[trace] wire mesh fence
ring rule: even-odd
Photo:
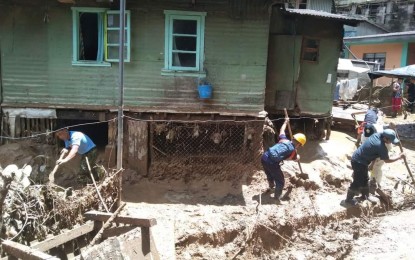
[[[198,174],[211,175],[229,173],[228,177],[232,176],[232,173],[242,173],[259,166],[262,149],[262,122],[206,122],[188,123],[165,121],[167,122],[150,122],[150,156],[151,160],[150,169],[151,174],[156,175],[170,175],[179,178],[185,177],[190,174],[194,175]]]

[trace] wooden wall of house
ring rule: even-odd
[[[285,107],[296,110],[302,114],[321,115],[331,113],[333,91],[336,81],[337,69],[337,65],[340,52],[343,28],[342,30],[342,24],[332,20],[303,16],[285,16],[278,12],[273,12],[271,23],[267,79],[266,98],[266,110],[270,112],[276,112],[281,110]],[[318,62],[307,62],[301,61],[301,48],[304,37],[308,37],[318,39],[320,43]],[[329,82],[327,77],[331,77]]]
[[[125,64],[125,106],[138,111],[216,112],[256,114],[264,108],[264,99],[269,23],[269,16],[265,0],[259,1],[248,0],[244,1],[229,0],[197,0],[193,6],[191,0],[168,0],[140,1],[127,1],[127,9],[131,11],[131,62]],[[38,1],[16,0],[0,2],[0,32],[1,76],[3,91],[3,105],[12,105],[37,107],[46,106],[55,107],[103,109],[116,106],[118,98],[118,65],[113,62],[111,67],[86,67],[72,66],[72,5],[62,4],[54,0]],[[165,16],[163,12],[167,9],[174,10],[207,11],[205,31],[205,59],[204,66],[207,73],[207,79],[213,86],[213,99],[202,102],[198,97],[196,77],[184,77],[162,76],[161,71],[164,66],[164,36]],[[76,6],[110,7],[110,3],[99,3],[95,1],[76,1]],[[113,10],[119,8],[114,4]]]

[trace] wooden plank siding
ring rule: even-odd
[[[127,9],[131,11],[131,62],[125,64],[125,106],[140,111],[157,111],[172,110],[180,112],[220,112],[235,113],[243,111],[249,114],[255,114],[264,109],[264,99],[268,44],[269,16],[265,7],[252,18],[237,19],[231,17],[231,1],[219,0],[198,0],[195,6],[191,6],[190,2],[181,0],[171,1],[137,1],[127,1]],[[118,95],[118,64],[113,62],[111,67],[86,67],[72,66],[72,16],[71,5],[60,4],[56,1],[48,1],[48,7],[46,12],[44,3],[37,4],[22,0],[3,3],[0,9],[0,43],[3,96],[3,105],[40,106],[82,108],[89,107],[112,108],[117,105]],[[197,77],[185,77],[162,76],[161,71],[164,66],[164,10],[207,11],[205,27],[205,60],[204,65],[208,80],[213,86],[213,98],[208,101],[199,101],[197,89]],[[108,7],[107,4],[94,1],[83,1],[82,6]]]
[[[275,42],[275,38],[280,41],[269,46],[270,52],[268,63],[268,73],[266,105],[266,110],[271,113],[281,111],[283,105],[291,109],[297,107],[299,114],[314,115],[330,115],[332,106],[333,91],[336,84],[337,72],[337,66],[342,40],[342,22],[325,20],[318,17],[300,16],[296,16],[295,19],[288,19],[285,15],[274,7],[271,24],[271,42]],[[319,45],[318,62],[303,61],[301,56],[304,37],[319,40]],[[293,102],[286,101],[289,97],[293,97]],[[287,49],[286,53],[280,49]]]

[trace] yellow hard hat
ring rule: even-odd
[[[294,135],[293,138],[294,139],[298,142],[303,146],[305,145],[306,141],[306,137],[305,135],[301,133],[298,133]]]

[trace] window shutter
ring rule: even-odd
[[[120,23],[119,25],[120,11],[110,10],[106,12],[105,27],[105,60],[111,62],[119,62],[119,43]],[[130,62],[131,44],[130,31],[131,31],[130,16],[130,11],[125,11],[125,25],[124,32],[125,30],[124,47],[124,62]]]

